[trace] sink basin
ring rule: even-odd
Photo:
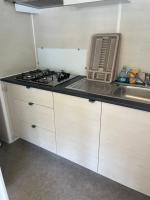
[[[150,103],[150,89],[148,88],[141,87],[131,86],[118,86],[118,88],[114,91],[114,95],[121,98],[137,101],[148,103]]]
[[[114,83],[108,84],[110,83],[104,83],[88,80],[85,78],[82,79],[66,87],[68,89],[75,90],[92,94],[100,95],[117,98],[124,99],[132,101],[146,103],[146,104],[150,104],[150,88],[141,87],[137,86],[126,85],[122,85]]]
[[[71,85],[67,86],[66,88],[70,89],[84,92],[94,94],[100,95],[111,96],[114,86],[112,84],[106,83],[102,83],[95,81],[88,80],[85,78],[82,79],[76,82]]]

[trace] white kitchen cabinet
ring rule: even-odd
[[[53,99],[52,92],[47,91],[39,89],[31,88],[31,87],[29,88],[25,86],[17,85],[15,84],[5,83],[6,87],[7,85],[6,91],[7,89],[7,94],[13,98],[19,100],[34,103],[40,105],[46,106],[52,108],[53,108]]]
[[[56,153],[55,135],[55,132],[51,131],[48,130],[40,127],[36,125],[31,125],[33,124],[22,121],[19,121],[18,119],[18,124],[15,128],[15,131],[21,136],[19,137],[27,141],[43,148],[49,151]]]
[[[122,184],[134,189],[145,194],[150,195],[150,113],[148,112],[138,110],[110,104],[102,103],[101,133],[100,140],[99,170],[98,168],[99,173]]]
[[[104,1],[102,0],[64,0],[64,5],[70,5],[75,4],[88,3],[93,2]]]
[[[27,88],[24,86],[7,83],[4,83],[5,86],[3,92],[4,90],[5,96],[5,102],[7,106],[7,114],[9,117],[9,122],[11,129],[11,134],[13,139],[12,143],[15,139],[21,138],[52,152],[56,153],[55,129],[54,122],[53,96],[51,92],[33,88]]]
[[[0,168],[0,200],[9,200],[8,196],[5,185],[2,174],[2,173]]]
[[[91,102],[87,99],[80,98],[67,95],[54,93],[54,100],[55,120],[56,130],[57,152],[59,155],[94,171],[97,171],[98,161],[99,135],[100,129],[101,102]]]
[[[3,124],[2,123],[1,130],[2,128],[1,138],[6,142],[10,143],[14,142],[17,138],[17,137],[13,130],[12,123],[11,115],[12,111],[11,113],[10,108],[8,105],[7,87],[7,84],[3,83],[5,82],[0,81],[0,96],[1,112],[1,120]]]
[[[13,107],[14,113],[13,117],[17,123],[18,119],[19,120],[30,123],[30,124],[34,124],[42,128],[47,129],[51,131],[55,131],[54,122],[54,113],[53,109],[52,109],[48,107],[35,104],[31,105],[29,105],[30,103],[14,99],[11,99],[12,103],[13,103]]]

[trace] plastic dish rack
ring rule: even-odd
[[[115,74],[116,62],[118,53],[118,49],[120,40],[120,34],[114,33],[112,34],[97,34],[92,37],[91,46],[89,54],[89,57],[87,71],[87,78],[88,80],[92,80],[109,83],[113,81],[114,75]]]

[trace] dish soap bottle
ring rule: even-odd
[[[118,79],[116,79],[120,82],[125,83],[129,83],[129,81],[128,74],[131,69],[129,68],[131,67],[125,66],[124,65],[120,73],[119,74]]]

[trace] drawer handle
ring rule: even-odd
[[[97,100],[91,99],[89,99],[90,104],[91,103],[93,103]]]
[[[35,104],[31,102],[29,102],[29,103],[27,104],[31,106]]]
[[[35,125],[30,126],[33,128],[34,128],[38,127]]]

